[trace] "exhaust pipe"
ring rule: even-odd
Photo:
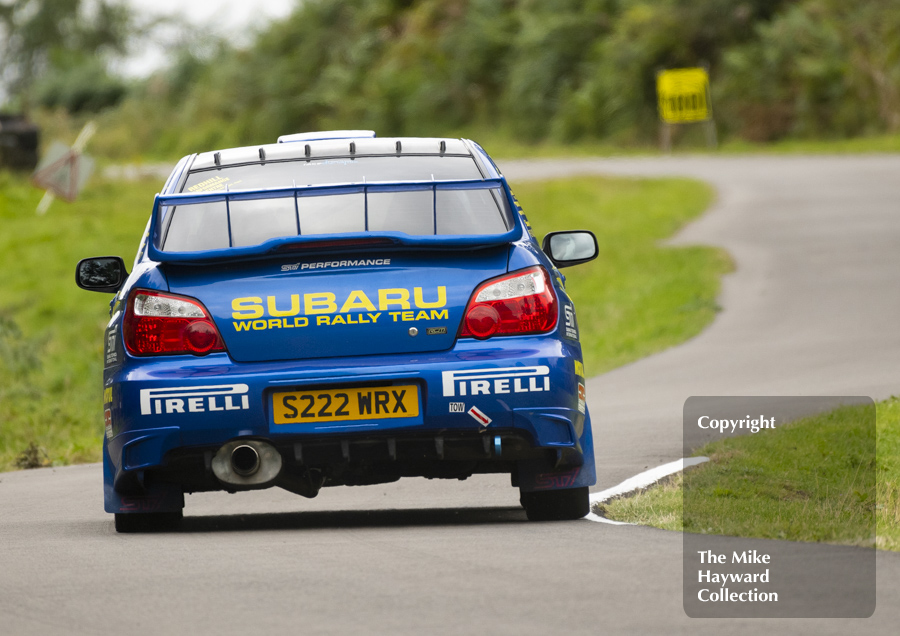
[[[262,441],[241,439],[226,443],[218,450],[212,460],[212,470],[218,480],[233,490],[244,490],[264,488],[274,485],[282,469],[282,456],[271,444]]]
[[[232,469],[238,476],[247,477],[254,475],[260,469],[260,461],[259,454],[256,449],[247,444],[242,444],[234,449],[231,453],[231,461]]]

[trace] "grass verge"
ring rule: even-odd
[[[119,254],[129,261],[133,258],[160,181],[124,182],[93,180],[75,204],[56,203],[43,218],[34,214],[42,193],[30,186],[25,178],[0,172],[0,268],[5,273],[0,286],[0,469],[99,460],[102,434],[101,381],[102,332],[107,320],[109,295],[86,293],[74,285],[74,265],[81,257]],[[539,236],[552,229],[592,228],[600,240],[601,256],[596,262],[570,270],[569,289],[577,303],[588,370],[593,375],[679,342],[699,332],[714,317],[719,275],[730,267],[727,258],[712,248],[664,248],[657,244],[705,209],[713,196],[706,185],[684,179],[644,180],[584,178],[520,186],[517,192]]]
[[[718,309],[716,302],[721,275],[731,270],[731,261],[724,251],[706,247],[669,248],[660,246],[660,241],[672,235],[687,222],[701,213],[712,201],[712,190],[703,184],[685,179],[633,179],[586,177],[516,185],[515,191],[539,239],[551,230],[590,229],[597,234],[600,255],[594,262],[564,270],[567,288],[576,305],[587,374],[593,376],[682,342],[699,333],[713,318]]]
[[[714,150],[706,146],[702,129],[698,126],[679,132],[673,144],[672,154],[677,156],[704,153],[728,156],[765,154],[780,155],[865,154],[872,153],[900,153],[900,134],[884,134],[843,139],[788,139],[771,142],[751,142],[736,138],[728,138]],[[656,143],[636,143],[626,144],[600,140],[588,140],[569,143],[548,140],[530,143],[492,131],[462,131],[460,135],[477,141],[497,160],[573,157],[651,156],[662,154]]]
[[[165,162],[175,163],[184,154],[197,148],[186,149],[185,153],[178,152],[179,143],[159,143],[160,139],[177,133],[172,131],[162,112],[146,113],[137,102],[129,102],[121,108],[98,114],[72,116],[62,110],[35,109],[32,115],[42,130],[42,138],[47,142],[56,138],[71,144],[88,118],[95,120],[99,129],[91,142],[92,153],[99,158],[120,163]],[[717,149],[707,148],[703,126],[676,127],[672,154],[712,153],[726,155],[765,154],[831,154],[900,153],[900,134],[881,134],[844,139],[786,139],[773,142],[752,142],[728,136]],[[494,128],[470,126],[445,132],[449,136],[459,136],[476,140],[496,159],[507,160],[529,158],[636,156],[659,155],[661,150],[655,140],[633,141],[589,139],[566,142],[549,139],[535,142],[525,141],[519,136]],[[255,141],[271,143],[275,139]],[[161,129],[166,131],[165,135],[158,134]]]
[[[101,382],[102,332],[108,318],[109,295],[87,293],[74,286],[74,266],[81,257],[115,254],[132,259],[148,217],[153,195],[161,184],[154,182],[118,183],[94,180],[75,204],[56,201],[45,216],[39,217],[34,211],[43,193],[30,186],[25,178],[0,172],[0,270],[4,273],[0,288],[0,469],[32,466],[52,463],[63,464],[99,460],[102,431]]]
[[[602,504],[598,512],[611,519],[681,531],[802,541],[871,545],[869,517],[874,507],[878,548],[900,552],[900,399],[894,398],[876,404],[876,430],[866,423],[866,407],[844,407],[831,412],[804,419],[763,435],[741,436],[715,442],[698,450],[696,454],[710,457],[710,462],[688,470],[686,474],[632,496]],[[683,519],[683,489],[692,488],[689,518]],[[877,445],[873,480],[871,446],[874,433]]]

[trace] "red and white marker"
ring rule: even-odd
[[[469,409],[468,414],[481,424],[482,426],[486,427],[490,424],[492,420],[485,414],[476,407],[474,406]]]

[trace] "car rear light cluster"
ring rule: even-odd
[[[555,328],[558,318],[557,299],[546,270],[542,267],[537,266],[485,282],[476,290],[467,308],[461,336],[484,339],[497,335],[520,335],[546,333]]]
[[[189,354],[200,355],[224,350],[223,342],[207,311],[197,300],[150,290],[134,290],[129,300],[124,320],[124,339],[127,350],[134,355]]]

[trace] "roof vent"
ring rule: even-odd
[[[301,142],[323,140],[347,139],[360,138],[376,138],[375,132],[370,130],[336,130],[334,131],[328,131],[310,132],[286,135],[279,136],[277,142],[280,143]]]

